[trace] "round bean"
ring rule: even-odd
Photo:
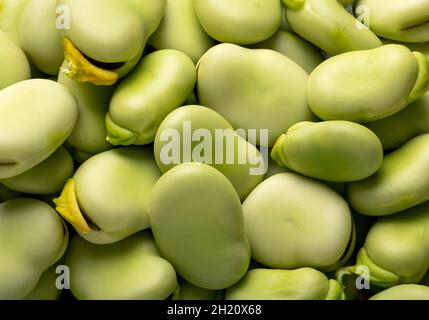
[[[155,52],[144,57],[139,65],[131,75],[118,86],[110,102],[109,111],[106,117],[107,135],[108,141],[115,145],[128,145],[133,144],[140,145],[152,143],[158,128],[162,121],[169,113],[183,104],[192,92],[196,79],[195,66],[190,58],[177,50],[166,49]]]
[[[350,183],[347,190],[349,202],[354,209],[363,214],[376,216],[391,215],[429,200],[429,181],[427,173],[429,172],[429,134],[424,134],[413,139],[397,150],[386,156],[378,172],[372,176],[364,180]]]
[[[218,41],[243,45],[248,44],[253,44],[267,39],[273,35],[280,26],[282,10],[281,3],[277,0],[253,0],[250,4],[248,0],[238,0],[234,1],[224,0],[194,0],[194,4],[197,16],[203,28],[210,36]]]
[[[273,146],[277,138],[292,125],[301,121],[311,121],[315,119],[307,104],[305,91],[307,86],[308,75],[302,68],[290,59],[275,51],[262,49],[249,49],[231,44],[220,44],[207,51],[200,61],[197,67],[197,92],[200,103],[205,106],[212,108],[227,119],[235,129],[269,129],[268,146]],[[258,138],[257,143],[262,143]]]
[[[355,235],[351,213],[347,203],[334,191],[321,183],[294,173],[280,173],[269,178],[256,187],[243,203],[243,208],[245,220],[245,230],[251,246],[253,259],[270,268],[288,269],[304,267],[311,267],[330,271],[335,270],[337,266],[347,262],[354,248]]]
[[[350,51],[372,49],[380,46],[383,44],[376,35],[357,20],[351,15],[347,11],[337,0],[282,0],[286,8],[286,14],[287,20],[294,31],[302,37],[330,54],[334,55]]]
[[[5,202],[0,205],[0,249],[1,254],[0,277],[0,299],[21,299],[28,295],[37,285],[42,274],[62,256],[67,247],[68,241],[68,234],[66,226],[52,208],[41,201],[21,198]]]
[[[79,234],[88,241],[99,244],[114,243],[150,226],[148,214],[150,196],[153,188],[160,175],[159,171],[153,158],[150,150],[141,148],[122,148],[108,151],[95,155],[81,165],[72,179],[67,182],[60,197],[54,201],[60,214],[71,223]]]
[[[45,195],[52,194],[61,191],[68,178],[72,176],[74,171],[73,160],[70,154],[64,147],[61,147],[48,158],[39,164],[25,172],[17,176],[6,179],[0,179],[2,184],[11,189],[23,193]]]
[[[0,91],[0,179],[10,178],[21,174],[47,159],[68,137],[74,128],[78,115],[78,111],[75,99],[65,87],[51,80],[32,79],[20,82],[10,86]]]
[[[0,91],[8,86],[21,81],[29,79],[31,77],[30,70],[30,66],[28,61],[23,51],[13,42],[9,39],[8,35],[4,32],[0,30],[0,68],[1,72],[0,77]]]
[[[271,153],[273,158],[277,163],[304,175],[326,181],[341,182],[347,182],[361,180],[375,173],[381,165],[383,160],[383,147],[375,134],[363,126],[352,122],[344,121],[326,121],[321,123],[301,122],[291,127],[287,132],[279,138]]]
[[[417,100],[426,92],[429,82],[428,61],[422,53],[412,52],[406,47],[399,45],[386,45],[379,48],[345,53],[329,59],[318,66],[310,76],[308,83],[307,96],[309,105],[314,113],[323,120],[347,120],[362,123],[370,122],[388,117],[404,109],[408,104]],[[384,81],[387,77],[391,81]]]
[[[295,270],[255,269],[249,271],[238,283],[227,290],[226,295],[226,300],[345,300],[345,296],[340,284],[336,281],[328,278],[321,272],[311,268],[303,268]]]
[[[194,285],[207,289],[217,290],[229,287],[241,279],[246,272],[250,261],[250,247],[247,239],[244,234],[243,212],[239,198],[231,183],[217,170],[207,165],[198,163],[185,163],[175,167],[162,176],[154,188],[151,199],[150,212],[150,222],[155,241],[163,257],[170,261],[179,275]]]
[[[87,242],[78,236],[73,237],[66,255],[66,263],[70,269],[70,283],[72,294],[80,300],[159,300],[168,298],[174,291],[177,285],[176,274],[171,264],[159,255],[158,251],[149,232],[142,232],[116,243],[101,246]]]

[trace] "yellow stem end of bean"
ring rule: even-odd
[[[79,207],[76,196],[76,192],[75,183],[73,179],[69,179],[66,184],[59,198],[53,200],[56,206],[56,210],[60,213],[62,217],[72,224],[79,232],[84,233],[88,233],[92,231],[92,230],[86,221]]]
[[[118,79],[118,74],[115,72],[102,69],[90,63],[85,57],[74,45],[68,38],[64,38],[62,42],[63,49],[66,63],[66,67],[62,67],[61,71],[65,73],[69,77],[80,82],[88,82],[96,85],[103,86],[108,86],[112,85],[116,83]]]

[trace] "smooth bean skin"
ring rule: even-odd
[[[407,42],[424,42],[429,41],[429,28],[427,12],[429,12],[429,2],[425,0],[414,0],[410,1],[392,0],[358,0],[356,3],[357,8],[362,7],[370,14],[368,21],[370,29],[378,35],[385,38],[390,39]]]
[[[293,171],[286,167],[278,164],[271,158],[273,157],[269,157],[268,166],[267,172],[266,173],[264,177],[264,181],[271,177],[277,174],[282,173],[289,173],[293,172]],[[346,183],[335,182],[321,181],[320,181],[332,189],[343,197],[345,197]]]
[[[128,73],[136,64],[143,51],[144,46],[145,32],[140,18],[129,4],[128,1],[102,0],[87,1],[81,0],[59,0],[59,4],[68,7],[73,14],[73,24],[70,29],[62,30],[62,36],[67,38],[84,54],[94,60],[106,63],[125,63],[122,67],[113,70],[121,77]]]
[[[287,132],[279,138],[271,154],[278,164],[285,166],[294,171],[313,178],[335,182],[347,182],[365,179],[376,172],[382,164],[383,158],[383,148],[377,136],[364,126],[348,121],[327,121],[323,122],[301,122],[291,127]]]
[[[289,173],[293,172],[288,168],[284,166],[282,166],[276,163],[272,158],[273,157],[269,157],[267,173],[265,174],[264,179],[265,180],[279,173]],[[343,197],[345,197],[346,183],[332,182],[324,181],[320,181],[332,189]]]
[[[8,201],[0,204],[0,248],[2,264],[0,266],[0,298],[9,300],[22,299],[34,289],[43,273],[63,255],[68,243],[68,233],[64,223],[51,207],[41,201],[23,198]]]
[[[154,52],[144,57],[134,72],[118,86],[113,95],[106,118],[107,140],[114,145],[141,145],[148,144],[153,142],[158,128],[162,121],[169,113],[183,104],[191,93],[195,85],[196,77],[195,66],[190,58],[180,51],[169,49]]]
[[[291,32],[280,30],[270,38],[256,45],[257,48],[264,49],[270,49],[283,54],[298,64],[309,74],[321,63],[325,60],[320,50],[305,40]]]
[[[185,106],[177,109],[168,115],[161,124],[155,138],[154,149],[155,158],[159,168],[164,173],[171,169],[176,165],[186,162],[201,162],[210,165],[218,170],[228,178],[236,190],[242,201],[262,180],[265,172],[258,172],[252,173],[252,169],[257,169],[265,166],[264,160],[257,148],[238,135],[224,118],[214,111],[208,108],[201,106],[194,105],[192,106]],[[205,149],[201,151],[200,139],[192,139],[189,151],[189,155],[184,152],[185,148],[184,145],[190,137],[195,137],[201,129],[210,131],[210,139],[207,138],[207,144],[210,150]],[[230,149],[228,142],[224,143],[223,149],[222,161],[218,162],[215,160],[219,157],[216,145],[216,130],[224,130],[225,136],[228,141],[232,141],[233,145],[233,150]],[[178,133],[180,140],[174,145],[176,137],[168,136],[171,130]],[[170,151],[180,155],[175,159],[171,159],[166,153]],[[228,162],[229,156],[232,150],[234,151],[234,157],[232,162]],[[191,126],[188,138],[187,128],[185,127],[186,122]],[[254,155],[258,163],[254,162],[250,155]],[[244,157],[245,162],[241,163],[240,159]]]
[[[242,45],[253,44],[267,39],[273,35],[279,27],[281,22],[282,7],[280,2],[276,0],[237,0],[233,1],[227,0],[194,0],[195,9],[199,20],[202,26],[208,35],[220,42],[232,43]]]
[[[349,184],[347,192],[350,205],[358,212],[367,215],[376,216],[391,215],[429,200],[429,180],[427,174],[429,171],[429,134],[423,134],[411,140],[400,148],[386,156],[378,172],[367,179]]]
[[[363,265],[369,268],[369,279],[371,283],[380,287],[388,287],[399,284],[418,283],[424,276],[429,267],[429,202],[423,204],[394,215],[383,217],[376,221],[369,231],[367,235],[364,247],[358,251],[356,266],[346,267],[338,273],[340,282],[344,269],[346,274],[349,273],[359,274],[358,266]]]
[[[401,111],[387,118],[366,124],[367,129],[368,128],[376,134],[380,140],[385,150],[390,150],[398,148],[411,139],[421,134],[429,133],[429,123],[427,120],[429,117],[429,91],[422,98],[411,104]]]
[[[345,53],[328,59],[316,68],[309,78],[307,92],[308,103],[313,112],[320,118],[324,120],[347,120],[360,123],[370,122],[388,117],[402,110],[410,103],[420,98],[428,88],[429,74],[427,69],[428,63],[423,55],[419,53],[413,53],[406,47],[399,45],[386,45],[379,48]]]
[[[403,285],[398,285],[387,289],[371,297],[370,300],[429,300],[429,287],[427,286],[412,284],[405,284]]]
[[[106,140],[107,132],[105,121],[105,115],[108,110],[108,107],[115,87],[98,86],[88,83],[79,82],[68,77],[61,71],[58,77],[58,83],[62,84],[69,89],[76,99],[79,112],[79,116],[75,126],[67,141],[68,144],[79,152],[94,154],[106,151],[114,147]]]
[[[24,300],[59,300],[61,295],[62,291],[57,289],[56,285],[57,279],[60,275],[60,274],[55,273],[59,263],[57,262],[43,273],[36,287],[26,296],[25,296]]]
[[[339,283],[334,280],[330,280],[321,272],[311,268],[302,268],[294,270],[266,269],[259,268],[248,271],[246,275],[236,284],[232,287],[227,289],[225,298],[228,300],[345,300],[345,295]]]
[[[9,39],[8,35],[4,32],[0,30],[0,68],[1,72],[0,77],[0,91],[6,87],[15,83],[29,79],[31,76],[29,63],[23,51],[13,41]]]
[[[33,64],[42,72],[51,75],[57,75],[64,58],[61,46],[61,31],[55,27],[57,18],[56,11],[58,4],[58,0],[29,0],[20,19],[19,32],[20,45],[26,53]]]
[[[98,244],[104,244],[117,242],[139,231],[149,227],[149,219],[148,212],[150,195],[156,182],[161,175],[149,149],[132,147],[111,150],[95,155],[81,165],[72,179],[67,182],[60,197],[54,201],[60,214],[73,225],[76,230],[85,240]]]
[[[189,56],[193,61],[196,64],[200,58],[210,47],[214,46],[215,42],[212,38],[210,38],[201,26],[195,12],[194,4],[194,0],[167,0],[166,12],[161,23],[156,31],[150,38],[149,43],[158,50],[167,49],[174,49],[182,52]]]
[[[66,264],[70,269],[70,284],[73,295],[80,300],[158,300],[165,299],[173,293],[177,285],[176,274],[171,264],[160,255],[149,232],[141,232],[114,244],[98,245],[88,242],[76,235],[71,241],[66,256]]]
[[[164,14],[166,1],[162,0],[158,1],[152,0],[148,1],[126,0],[122,1],[110,0],[95,0],[91,1],[79,0],[59,0],[59,4],[68,7],[73,14],[70,28],[61,30],[62,37],[70,41],[64,45],[67,68],[63,68],[69,77],[82,82],[88,82],[99,85],[111,85],[128,74],[136,65],[141,57],[146,43],[148,39],[158,26]],[[87,58],[100,62],[102,65],[93,62]],[[114,65],[105,66],[110,63]]]
[[[0,0],[0,30],[1,30],[8,34],[9,38],[17,45],[19,45],[19,30],[20,18],[29,0]]]
[[[289,24],[296,33],[307,40],[331,55],[335,55],[350,51],[372,49],[380,46],[383,44],[376,35],[357,20],[351,15],[347,11],[337,0],[282,0],[286,8],[286,17]]]
[[[353,222],[350,210],[346,202],[333,190],[321,183],[294,173],[280,173],[269,178],[256,187],[243,203],[243,207],[245,222],[245,230],[251,246],[253,259],[270,268],[285,269],[291,269],[303,267],[311,267],[328,271],[335,270],[337,265],[343,264],[349,259],[354,247],[355,233],[353,229]]]
[[[307,105],[306,94],[308,75],[302,68],[290,59],[279,53],[272,50],[258,49],[249,49],[231,44],[220,44],[210,49],[201,59],[197,68],[197,94],[202,105],[212,108],[228,120],[235,129],[269,129],[268,145],[273,146],[277,138],[292,125],[301,121],[313,121],[315,117]],[[260,143],[259,139],[255,142]]]
[[[51,80],[34,79],[20,82],[10,86],[0,91],[0,144],[0,179],[10,178],[21,174],[47,159],[68,137],[72,131],[78,116],[78,111],[74,97],[65,87]]]
[[[74,169],[73,160],[70,154],[64,147],[60,147],[48,158],[39,164],[25,172],[17,176],[7,179],[0,180],[2,184],[11,189],[19,192],[31,194],[46,195],[55,193],[61,191],[61,190],[66,182],[73,174]]]
[[[398,44],[403,45],[407,47],[412,51],[417,51],[423,53],[429,60],[429,42],[419,43],[402,42],[386,39],[382,39],[383,43],[386,44]]]
[[[215,300],[217,297],[217,291],[213,290],[210,290],[198,287],[181,278],[178,280],[178,285],[174,294],[171,300]]]
[[[143,21],[145,32],[145,41],[147,41],[152,34],[156,31],[160,24],[165,14],[167,7],[167,0],[147,0],[143,1],[139,0],[125,0],[130,3],[132,10],[136,10],[136,12],[140,17]]]
[[[196,286],[207,289],[218,290],[232,286],[246,273],[250,260],[250,247],[244,231],[243,213],[238,195],[227,178],[215,169],[207,165],[199,163],[186,163],[177,166],[169,171],[160,178],[153,190],[150,207],[150,222],[155,241],[163,257],[170,261],[179,275]]]

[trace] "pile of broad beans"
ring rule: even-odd
[[[59,299],[66,291],[77,299],[293,299],[429,299],[429,34],[429,0],[69,0],[0,0],[0,299]]]

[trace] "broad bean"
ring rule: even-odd
[[[345,296],[340,284],[335,280],[329,279],[321,272],[311,268],[302,268],[297,270],[265,269],[255,269],[251,270],[236,284],[227,290],[226,295],[226,300],[345,300]]]
[[[413,139],[400,148],[386,156],[379,170],[373,175],[363,180],[350,183],[347,190],[349,203],[357,212],[368,215],[379,216],[394,214],[422,203],[429,200],[429,180],[427,174],[429,171],[429,134],[423,134]]]
[[[337,276],[340,281],[345,274],[354,273],[368,277],[371,283],[380,287],[388,287],[399,284],[418,283],[424,276],[429,267],[429,203],[427,202],[419,206],[408,209],[400,213],[394,215],[383,217],[376,221],[369,231],[366,238],[364,246],[358,252],[356,265],[343,268],[338,271]]]
[[[107,132],[105,121],[105,117],[112,96],[114,91],[114,87],[98,86],[88,83],[79,82],[68,77],[61,71],[58,77],[58,83],[62,84],[73,94],[76,99],[79,112],[79,116],[73,130],[67,140],[67,144],[80,154],[85,153],[91,155],[106,151],[114,147],[106,140]]]
[[[291,32],[280,30],[270,38],[265,41],[255,45],[257,48],[274,50],[288,57],[299,65],[309,74],[321,63],[325,60],[320,50],[310,43]]]
[[[58,212],[71,223],[79,234],[88,241],[99,244],[114,243],[149,227],[149,199],[153,188],[156,182],[161,175],[152,156],[151,151],[147,149],[130,147],[111,150],[95,155],[81,165],[72,179],[67,182],[60,197],[54,200]]]
[[[32,79],[20,82],[10,86],[0,91],[0,179],[10,178],[21,174],[47,159],[68,137],[73,129],[78,117],[78,111],[75,99],[65,87],[51,80]]]
[[[127,145],[134,144],[139,145],[148,144],[153,142],[158,128],[162,121],[169,113],[183,104],[191,93],[195,85],[196,77],[195,66],[190,58],[180,51],[169,49],[154,52],[144,57],[139,65],[132,74],[117,87],[110,102],[109,111],[106,116],[107,140],[114,145]]]
[[[308,75],[302,68],[290,59],[279,53],[272,50],[260,49],[249,49],[231,44],[221,44],[212,48],[203,55],[197,67],[197,93],[200,103],[205,106],[212,108],[227,119],[235,129],[268,129],[268,145],[273,146],[277,138],[292,125],[301,121],[313,121],[315,117],[307,105],[306,94]],[[261,143],[259,138],[256,143]]]
[[[70,284],[73,295],[82,300],[118,300],[165,299],[172,295],[177,285],[176,273],[169,262],[160,256],[158,251],[149,232],[144,232],[136,234],[117,243],[100,246],[86,241],[77,235],[71,240],[65,259],[70,269]]]
[[[287,21],[294,31],[302,37],[328,53],[334,55],[350,51],[372,49],[380,46],[383,44],[376,35],[350,14],[347,11],[337,0],[282,0],[286,8],[286,13]]]
[[[405,285],[400,285],[389,288],[371,297],[370,300],[429,300],[429,287],[427,286],[412,284],[403,284]]]
[[[204,30],[213,38],[221,42],[227,42],[241,45],[252,44],[265,40],[272,36],[280,26],[282,10],[281,3],[277,0],[237,0],[233,1],[227,0],[194,0],[194,4],[197,16]]]
[[[386,45],[375,49],[350,52],[333,57],[320,64],[309,77],[307,92],[308,103],[312,111],[320,118],[324,120],[347,120],[362,123],[370,122],[388,117],[402,110],[409,104],[421,98],[428,89],[429,79],[429,63],[425,56],[418,52],[412,52],[404,46],[398,45]],[[383,80],[387,78],[391,81]]]
[[[0,179],[2,184],[11,189],[23,193],[45,195],[52,194],[61,191],[61,190],[66,182],[73,174],[74,169],[73,160],[70,154],[64,147],[60,147],[48,158],[36,166],[21,174],[7,179]]]
[[[250,261],[250,245],[244,233],[243,211],[238,195],[229,180],[215,169],[207,165],[199,163],[185,163],[175,167],[162,176],[155,186],[152,194],[149,214],[151,227],[154,236],[155,242],[163,257],[170,261],[179,275],[194,285],[202,288],[214,290],[224,289],[231,286],[242,278],[246,272]]]
[[[215,40],[208,36],[202,27],[197,17],[194,5],[194,0],[167,0],[166,10],[162,21],[155,33],[151,37],[149,41],[152,46],[158,50],[167,49],[176,49],[188,55],[193,61],[196,64],[202,55],[211,47],[215,45]]]
[[[269,178],[256,187],[246,199],[243,204],[245,230],[251,246],[253,259],[270,268],[287,269],[306,267],[311,267],[328,271],[335,270],[337,266],[346,263],[350,257],[354,247],[355,235],[352,216],[346,201],[334,191],[321,183],[294,173],[280,173]]]
[[[13,41],[9,39],[8,35],[4,32],[0,30],[0,71],[1,69],[0,78],[0,90],[1,90],[8,86],[21,81],[29,79],[31,76],[29,63],[24,53]]]
[[[266,165],[263,158],[258,149],[236,133],[225,119],[213,110],[205,107],[197,106],[185,106],[177,109],[168,115],[161,124],[155,138],[154,149],[155,158],[159,168],[164,173],[181,163],[192,161],[209,164],[224,174],[231,182],[242,200],[262,181]],[[191,138],[189,148],[185,147]]]
[[[365,125],[377,135],[383,145],[384,149],[389,150],[398,148],[411,139],[421,134],[429,133],[429,123],[427,120],[429,117],[429,91],[422,98],[411,104],[401,111],[389,117],[373,122],[367,124]]]
[[[0,277],[0,299],[21,299],[27,296],[37,285],[42,274],[52,265],[60,259],[67,247],[68,241],[68,234],[66,226],[52,208],[41,201],[21,198],[5,202],[0,205],[0,250],[1,254]]]
[[[302,122],[293,126],[279,138],[274,147],[271,154],[273,158],[277,163],[304,175],[318,179],[336,182],[347,182],[361,180],[370,176],[376,172],[382,164],[383,158],[383,147],[375,134],[363,126],[352,122],[344,121],[326,121],[317,123],[309,122]]]
[[[358,0],[356,3],[356,8],[362,8],[362,14],[367,14],[366,20],[369,28],[379,36],[390,39],[407,42],[424,42],[429,41],[429,19],[427,14],[429,11],[429,2],[425,0],[401,1],[403,0]]]
[[[136,66],[142,55],[147,41],[150,36],[156,29],[164,15],[166,0],[149,0],[145,1],[129,0],[120,1],[114,0],[58,0],[59,5],[66,6],[72,14],[71,27],[61,30],[62,41],[67,65],[61,69],[70,77],[81,82],[88,82],[98,85],[112,85],[120,78],[124,77]]]

